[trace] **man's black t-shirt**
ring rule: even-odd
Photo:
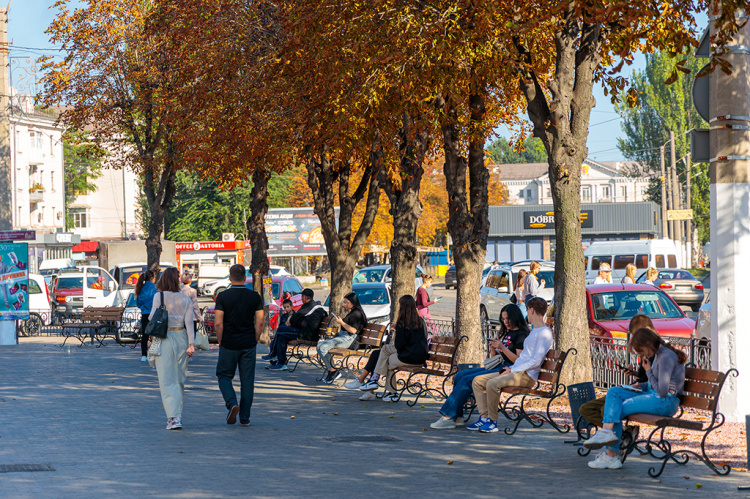
[[[264,308],[261,296],[256,292],[243,286],[234,285],[217,295],[215,310],[224,312],[223,325],[223,333],[220,346],[232,350],[241,350],[253,348],[257,345],[255,333],[255,312]]]

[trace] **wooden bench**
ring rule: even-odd
[[[520,387],[504,387],[501,392],[510,395],[505,401],[500,403],[500,412],[514,423],[513,428],[505,428],[505,434],[513,435],[522,421],[527,421],[535,428],[541,427],[545,422],[561,433],[566,433],[570,431],[570,425],[560,425],[555,422],[550,413],[550,407],[552,403],[566,392],[566,386],[560,382],[560,375],[566,359],[571,352],[577,353],[576,349],[572,348],[565,352],[554,349],[548,351],[542,364],[536,385],[532,388]],[[540,399],[547,400],[546,409],[544,413],[529,412],[525,406],[527,399]]]
[[[718,465],[713,462],[706,453],[705,444],[709,435],[724,424],[725,418],[723,414],[717,411],[719,398],[727,376],[731,374],[737,377],[738,371],[732,367],[727,373],[690,367],[686,367],[685,382],[680,408],[674,416],[670,417],[647,414],[634,414],[627,417],[625,421],[634,425],[632,430],[626,433],[631,437],[621,439],[621,447],[624,460],[633,450],[637,450],[642,454],[647,454],[661,462],[658,471],[655,466],[649,469],[648,474],[653,478],[660,476],[669,460],[685,465],[691,456],[701,461],[718,475],[727,475],[732,470],[728,464]],[[673,446],[665,437],[665,431],[669,428],[676,428],[702,433],[700,453],[687,449],[673,450]],[[685,407],[710,413],[710,417],[703,421],[687,419],[684,412]],[[655,427],[645,439],[637,439],[638,423]]]
[[[376,350],[381,348],[385,337],[386,326],[374,323],[367,323],[360,336],[359,344],[357,349],[334,348],[328,351],[333,357],[332,364],[335,368],[347,371],[347,376],[344,381],[344,384],[348,378],[350,372],[358,369],[363,359],[368,359],[371,353]]]
[[[80,342],[79,347],[85,344],[85,339],[90,338],[92,345],[96,339],[99,341],[97,348],[101,347],[107,336],[116,336],[122,320],[123,313],[125,309],[124,307],[92,307],[90,306],[83,309],[80,322],[66,323],[62,325],[62,333],[65,339],[62,345],[63,347],[69,338],[74,337]]]
[[[317,354],[316,347],[319,340],[325,338],[327,334],[333,334],[337,333],[338,329],[332,327],[329,332],[329,325],[331,318],[330,314],[323,319],[318,329],[318,338],[311,341],[299,339],[290,341],[287,345],[289,359],[287,362],[289,372],[293,372],[297,367],[299,363],[305,360],[314,365],[323,365],[317,358]],[[294,366],[290,366],[292,359],[296,359]]]
[[[428,349],[428,359],[424,366],[406,366],[397,368],[395,372],[404,372],[409,374],[405,380],[396,380],[398,401],[406,391],[415,396],[414,400],[407,401],[407,405],[413,407],[421,397],[428,394],[436,398],[447,398],[445,387],[447,380],[457,372],[456,356],[461,343],[468,340],[468,336],[454,337],[432,336]],[[439,387],[429,387],[429,381],[435,378],[441,381]],[[426,376],[423,381],[417,381],[416,377],[422,375]]]

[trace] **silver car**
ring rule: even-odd
[[[390,284],[377,282],[371,283],[354,283],[351,290],[357,295],[368,322],[387,325],[390,324],[391,300]],[[327,311],[329,307],[330,294],[322,307]]]
[[[711,329],[711,305],[710,301],[711,295],[710,290],[704,304],[699,309],[697,316],[695,327],[695,334],[696,338],[701,339],[705,338],[709,340],[712,338]]]
[[[480,319],[485,323],[491,320],[499,320],[501,311],[504,306],[511,303],[510,299],[515,290],[515,282],[518,271],[523,269],[506,266],[494,266],[487,275],[486,279],[480,290]],[[537,274],[538,279],[545,281],[545,286],[538,295],[551,303],[554,296],[554,268],[544,267]],[[524,311],[523,304],[518,304]]]
[[[680,269],[658,269],[658,275],[653,284],[669,295],[679,305],[686,305],[690,306],[694,313],[697,311],[703,302],[704,296],[703,284],[686,270]],[[643,283],[646,279],[646,271],[637,278],[636,283]]]

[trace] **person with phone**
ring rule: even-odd
[[[605,401],[602,427],[594,436],[583,443],[584,447],[591,449],[607,448],[606,452],[601,453],[587,465],[594,469],[618,469],[622,467],[622,462],[618,454],[622,430],[622,419],[632,414],[643,413],[664,416],[673,416],[680,406],[680,398],[685,382],[685,364],[688,355],[665,342],[653,329],[639,328],[631,336],[628,349],[640,357],[649,381],[640,385],[644,393],[636,393],[621,387],[613,387],[608,390]]]
[[[430,315],[429,307],[437,302],[437,300],[430,300],[430,294],[429,289],[431,288],[433,281],[433,277],[427,274],[423,274],[423,284],[417,289],[416,296],[416,305],[419,316],[424,319],[432,335],[437,335],[437,329]]]

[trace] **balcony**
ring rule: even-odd
[[[30,203],[38,203],[44,201],[44,191],[42,190],[30,190],[29,193],[30,199]]]

